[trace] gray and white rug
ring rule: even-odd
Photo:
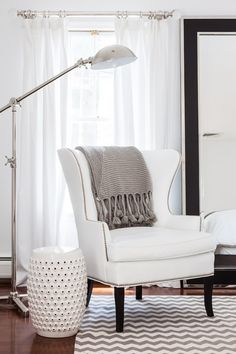
[[[206,317],[202,296],[150,296],[144,297],[142,301],[138,301],[133,297],[127,296],[125,300],[125,312],[124,333],[115,333],[115,317],[114,300],[112,296],[94,296],[91,300],[89,307],[86,311],[80,331],[77,335],[75,345],[75,354],[106,354],[108,353],[119,354],[123,353],[134,354],[140,353],[145,354],[152,354],[156,353],[163,354],[200,354],[204,353],[211,354],[231,354],[236,353],[236,297],[217,296],[213,298],[215,317],[211,318]]]

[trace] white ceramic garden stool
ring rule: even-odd
[[[78,332],[80,324],[83,318],[86,303],[87,287],[87,279],[85,261],[81,250],[77,249],[54,247],[39,248],[34,250],[30,262],[27,286],[28,290],[29,310],[33,325],[39,335],[47,337],[66,337],[74,335]]]

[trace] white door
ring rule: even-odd
[[[210,212],[228,209],[236,209],[236,34],[231,33],[215,34],[204,34],[198,35],[198,81],[199,109],[199,145],[200,189],[200,211],[206,214]]]

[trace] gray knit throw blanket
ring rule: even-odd
[[[156,219],[155,215],[152,208],[152,187],[150,175],[145,162],[141,153],[136,147],[95,147],[87,146],[85,147],[77,147],[86,157],[90,170],[92,189],[98,214],[98,220],[106,222],[110,229],[134,226],[152,226]]]

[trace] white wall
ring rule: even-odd
[[[81,2],[74,0],[41,0],[38,7],[32,0],[9,0],[0,2],[0,102],[0,106],[5,105],[12,96],[17,96],[21,94],[21,82],[20,37],[21,27],[20,22],[15,15],[17,9],[60,10],[96,11],[123,10],[166,10],[177,9],[183,15],[198,16],[212,16],[216,15],[221,16],[236,16],[236,0],[149,0],[88,0],[85,2]],[[4,167],[4,156],[10,153],[11,145],[10,132],[10,110],[0,116],[0,256],[10,256],[10,167]]]

